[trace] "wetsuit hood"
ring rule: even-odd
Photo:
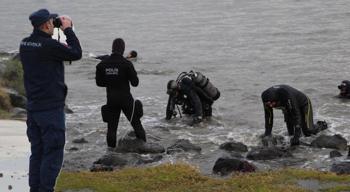
[[[263,92],[261,96],[264,103],[265,103],[269,101],[279,101],[278,93],[276,89],[272,87],[268,89]]]

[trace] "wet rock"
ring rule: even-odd
[[[331,168],[331,171],[336,173],[339,174],[350,174],[350,161],[346,161],[348,162],[342,162],[334,163]]]
[[[27,111],[25,109],[17,107],[14,108],[10,110],[12,111],[10,111],[12,115],[11,116],[12,118],[17,119],[22,119],[27,117]]]
[[[72,147],[67,150],[72,151],[78,151],[80,149],[76,147]]]
[[[238,159],[230,158],[219,158],[215,163],[214,167],[213,168],[213,173],[223,175],[227,175],[233,172],[254,172],[256,171],[256,167],[252,164],[247,161]]]
[[[255,148],[248,152],[247,157],[248,159],[255,160],[268,160],[277,159],[281,158],[292,157],[292,154],[287,150],[283,148],[276,147],[262,148],[258,147],[260,148]]]
[[[283,136],[279,135],[272,135],[270,136],[266,136],[262,137],[261,142],[262,140],[262,145],[266,147],[273,147],[279,145],[286,145],[285,138]]]
[[[118,145],[115,150],[116,152],[127,153],[135,153],[146,154],[163,153],[165,152],[165,148],[159,144],[155,143],[148,143],[136,138],[130,137],[128,136],[118,141]]]
[[[64,112],[67,114],[73,114],[74,113],[73,110],[68,107],[68,105],[65,105],[64,108]]]
[[[227,142],[222,144],[221,144],[219,148],[227,151],[246,152],[248,151],[248,150],[247,146],[240,142]]]
[[[156,155],[152,154],[146,155],[142,155],[135,153],[108,153],[92,164],[97,165],[99,165],[117,167],[132,166],[156,162],[162,159],[164,157],[161,155]]]
[[[15,90],[7,88],[5,89],[3,89],[9,96],[10,97],[11,105],[14,107],[26,108],[27,98],[25,96],[21,95]]]
[[[78,139],[75,139],[71,142],[78,144],[88,143],[87,139],[86,141],[85,138],[76,138]]]
[[[322,135],[321,135],[311,142],[311,146],[319,148],[329,148],[342,150],[346,150],[347,146],[347,140],[340,135],[338,134],[332,136]]]
[[[343,155],[338,151],[334,150],[332,152],[331,150],[329,157],[331,158],[340,157]]]
[[[171,154],[179,152],[191,152],[189,151],[199,152],[201,151],[201,147],[197,146],[193,144],[188,140],[181,139],[179,140],[178,140],[171,146],[167,148],[167,154]]]

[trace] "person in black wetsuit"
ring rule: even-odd
[[[140,120],[143,114],[142,103],[138,100],[134,100],[130,92],[130,84],[135,87],[139,85],[139,79],[132,63],[123,57],[125,46],[123,39],[117,38],[113,42],[111,55],[103,59],[96,67],[96,85],[102,87],[106,87],[107,95],[107,104],[101,107],[103,121],[108,123],[107,140],[108,146],[113,148],[116,147],[116,137],[118,124],[121,110],[123,112],[131,124],[135,132],[136,137],[146,142],[146,137],[145,132]]]
[[[284,115],[284,119],[286,123],[289,135],[294,135],[291,139],[291,145],[299,145],[299,139],[301,135],[301,131],[307,137],[312,134],[316,134],[320,131],[327,128],[326,122],[319,121],[316,126],[313,123],[313,114],[311,102],[309,98],[305,94],[294,88],[287,85],[276,85],[265,90],[262,94],[262,99],[264,108],[265,116],[265,136],[270,136],[272,131],[273,123],[273,108],[280,109],[282,110]]]
[[[350,81],[346,80],[345,80],[339,85],[338,86],[338,90],[339,88],[340,92],[338,96],[340,98],[350,98]]]
[[[202,117],[207,117],[212,116],[212,103],[220,97],[220,93],[217,88],[213,86],[205,76],[198,72],[192,71],[188,73],[184,72],[180,74],[176,81],[174,80],[170,80],[167,85],[167,94],[169,94],[169,97],[166,112],[166,119],[169,120],[176,115],[175,105],[181,105],[182,111],[185,114],[192,115],[193,119],[191,125],[198,123],[202,121]]]

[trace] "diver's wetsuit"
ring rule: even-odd
[[[338,90],[339,88],[340,90],[339,98],[350,98],[350,81],[346,80],[345,80],[343,81],[342,81],[341,85],[338,86]]]
[[[175,108],[175,104],[181,104],[183,107],[183,112],[189,114],[193,114],[193,117],[197,117],[201,118],[203,116],[202,103],[198,95],[195,90],[195,86],[191,79],[188,77],[184,77],[179,83],[179,87],[176,93],[171,93],[170,92],[167,106],[166,119],[171,119],[173,112]]]
[[[139,82],[137,75],[132,63],[124,58],[121,54],[113,53],[113,54],[101,61],[96,67],[96,84],[102,87],[106,87],[107,93],[107,105],[102,107],[102,112],[103,120],[108,123],[107,142],[109,147],[116,147],[116,135],[121,109],[125,115],[132,125],[136,135],[136,137],[145,141],[146,139],[145,132],[140,120],[140,116],[135,114],[139,114],[142,108],[134,106],[135,102],[130,92],[129,81],[132,86],[136,87]]]
[[[314,128],[313,119],[313,114],[311,102],[307,96],[301,92],[287,85],[278,85],[270,88],[266,90],[262,93],[262,99],[264,103],[264,107],[265,115],[265,136],[271,135],[273,124],[273,109],[270,107],[265,105],[266,101],[276,101],[277,103],[276,109],[282,109],[284,114],[284,118],[287,126],[289,135],[294,135],[294,137],[299,138],[301,135],[301,129],[306,137],[312,134],[317,134],[318,130]]]

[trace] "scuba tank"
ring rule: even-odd
[[[192,79],[196,85],[200,87],[204,92],[214,100],[216,100],[220,97],[220,93],[218,89],[210,82],[208,78],[199,72],[195,72],[191,71],[190,72]]]

